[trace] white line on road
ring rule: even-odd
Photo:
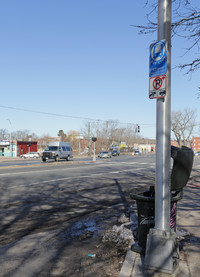
[[[0,173],[0,176],[6,176],[17,175],[28,174],[31,172],[29,171],[21,172],[21,171],[19,172],[14,172],[10,173],[12,172],[6,173]],[[128,166],[137,165],[135,164],[140,165],[148,165],[148,167],[150,167],[154,166],[154,163],[148,164],[150,163],[135,163],[137,162],[130,163],[126,162],[122,162],[124,166],[125,163]],[[48,172],[52,172],[52,167],[51,169],[39,170],[35,170],[34,173],[41,173]],[[71,168],[71,167],[69,168],[63,168],[58,170],[62,171],[66,171],[67,169],[71,171],[72,170],[77,170],[77,167]],[[95,164],[88,163],[87,166],[82,167],[85,168],[83,169],[90,168],[92,165],[94,168]],[[108,162],[109,167],[110,166],[113,166],[117,164],[117,161],[116,163],[110,162]],[[98,163],[98,166],[105,166],[105,163],[102,164]],[[31,173],[33,173],[32,171]]]
[[[37,182],[28,184],[16,185],[7,187],[7,189],[17,188],[22,187],[28,186],[39,185],[48,183],[54,183],[59,181],[63,181],[76,179],[83,178],[92,178],[96,176],[99,176],[103,174],[105,175],[105,174],[109,175],[116,174],[120,174],[124,172],[132,172],[132,170],[130,169],[127,169],[123,170],[110,172],[98,173],[93,173],[89,175],[83,175],[71,177],[67,177],[63,178],[53,179]],[[140,170],[144,170],[147,168],[138,168],[133,170],[135,171],[133,172]]]

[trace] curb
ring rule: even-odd
[[[179,264],[177,268],[174,273],[170,275],[160,272],[153,271],[149,270],[145,271],[144,262],[144,256],[141,257],[141,255],[134,252],[130,249],[127,252],[123,265],[119,274],[118,277],[170,277],[168,276],[175,277],[182,277],[197,276],[195,271],[195,269],[193,274],[191,274],[187,261],[180,258]]]
[[[128,249],[123,265],[118,276],[119,277],[124,277],[131,276],[134,265],[136,259],[136,255],[138,255],[130,249]]]

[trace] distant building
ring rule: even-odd
[[[17,141],[17,156],[19,156],[23,154],[25,154],[29,152],[37,152],[37,141]]]
[[[142,138],[138,140],[138,144],[137,148],[135,144],[134,146],[135,150],[136,148],[140,150],[140,152],[148,153],[152,153],[156,151],[156,141],[157,140],[153,139]]]
[[[156,146],[156,144],[140,144],[139,143],[138,148],[140,151],[140,152],[144,153],[142,152],[146,153],[150,153],[155,152]]]
[[[8,140],[1,140],[0,143],[0,156],[9,157],[16,157],[16,142],[15,140],[11,140],[11,142]]]
[[[171,145],[178,147],[179,147],[178,142],[175,140],[171,140]]]
[[[199,151],[200,151],[200,137],[193,137],[192,140],[192,148],[194,152]]]
[[[171,145],[178,147],[184,146],[183,145],[185,145],[187,147],[191,148],[192,146],[192,142],[190,141],[184,141],[186,142],[182,141],[180,142],[182,143],[181,146],[179,145],[177,141],[176,140],[172,140],[171,143]]]

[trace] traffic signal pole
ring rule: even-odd
[[[158,0],[158,41],[166,40],[167,52],[167,70],[166,77],[167,75],[166,97],[157,99],[156,122],[156,172],[155,195],[155,225],[154,229],[150,229],[147,239],[147,242],[145,258],[145,264],[146,270],[154,270],[171,274],[177,269],[179,255],[178,254],[178,246],[176,240],[176,233],[170,229],[170,216],[171,200],[170,179],[171,175],[170,170],[171,148],[171,0]]]

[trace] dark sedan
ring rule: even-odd
[[[112,152],[112,156],[119,156],[120,155],[120,151],[118,150],[113,150]]]

